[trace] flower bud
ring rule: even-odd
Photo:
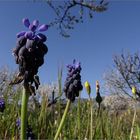
[[[88,81],[86,81],[84,85],[85,85],[86,90],[89,95],[90,95],[91,91],[91,89],[90,85]]]
[[[132,92],[135,96],[137,92],[137,90],[135,86],[134,85],[132,88]]]
[[[98,81],[96,81],[96,92],[100,90],[100,86]]]

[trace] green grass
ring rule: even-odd
[[[131,110],[127,110],[121,114],[114,113],[110,115],[108,111],[101,108],[99,115],[96,107],[91,108],[92,105],[94,105],[93,100],[91,99],[83,102],[79,96],[77,105],[71,104],[70,108],[67,114],[62,128],[59,135],[59,139],[64,140],[73,140],[77,139],[82,140],[90,139],[97,140],[95,139],[112,140],[130,140],[130,136],[132,140],[140,140],[140,111],[138,108],[135,112]],[[40,106],[34,99],[34,102],[30,108],[28,106],[28,111],[27,115],[28,119],[28,124],[31,125],[33,133],[35,134],[35,138],[39,140],[42,139],[54,139],[56,133],[59,127],[60,122],[62,118],[66,105],[62,104],[60,99],[55,105],[48,107],[48,98],[46,93],[42,93],[43,99]],[[0,139],[20,140],[20,131],[16,125],[16,120],[21,117],[21,107],[19,104],[19,100],[21,100],[22,90],[20,84],[14,91],[12,87],[7,86],[4,90],[3,95],[6,103],[6,107],[3,113],[0,112]],[[62,95],[62,85],[61,81],[62,73],[62,67],[58,72],[58,83],[59,91],[58,96]],[[8,98],[12,99],[9,104]],[[83,95],[81,91],[80,96]],[[133,134],[132,132],[133,129]]]
[[[61,139],[91,139],[91,135],[90,132],[94,133],[92,135],[92,139],[98,139],[111,140],[109,139],[118,140],[126,140],[130,139],[131,128],[133,119],[134,112],[132,111],[127,111],[122,114],[117,116],[115,113],[110,116],[107,111],[101,109],[100,113],[97,117],[97,112],[93,105],[92,126],[93,124],[92,131],[91,131],[91,127],[90,104],[88,100],[84,102],[79,102],[77,106],[75,106],[71,104],[70,109],[66,117],[66,119],[60,134],[59,137]],[[53,109],[52,111],[52,107],[47,107],[48,103],[48,100],[46,95],[44,94],[43,100],[40,107],[38,104],[35,104],[35,109],[33,110],[28,110],[28,122],[31,126],[35,135],[36,139],[54,139],[55,133],[56,133],[62,116],[64,111],[64,107],[59,102],[55,104]],[[21,93],[23,93],[19,90],[14,94],[12,95],[13,101],[9,104],[7,100],[10,90],[7,90],[7,92],[5,92],[4,97],[6,101],[6,108],[4,112],[5,113],[0,113],[0,139],[12,139],[16,140],[20,138],[20,132],[16,126],[16,119],[21,116],[20,115],[20,107],[18,104],[19,99],[21,99]],[[133,128],[133,132],[132,139],[140,139],[140,111],[138,110],[137,109],[137,114],[135,120],[135,122]],[[56,110],[59,113],[55,114]],[[58,111],[61,110],[61,112]]]

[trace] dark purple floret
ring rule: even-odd
[[[34,40],[39,39],[39,40],[41,39],[37,36],[36,32],[43,32],[49,29],[47,28],[50,27],[46,24],[43,24],[39,26],[39,21],[38,20],[34,20],[31,24],[28,18],[24,18],[22,21],[25,27],[26,27],[30,30],[28,31],[22,31],[17,34],[17,38],[22,37],[20,36],[25,36],[26,38]],[[45,40],[43,36],[44,43],[46,40],[46,38]],[[41,38],[42,40],[42,37]]]
[[[5,103],[4,99],[0,99],[0,112],[4,112],[5,107]]]
[[[39,21],[38,20],[34,20],[33,23],[33,25],[37,26],[35,27],[37,28],[39,24]]]
[[[45,42],[47,39],[45,35],[41,33],[39,33],[36,35],[38,37],[36,38],[42,42]]]
[[[41,25],[38,29],[38,31],[41,31],[42,32],[47,30],[49,26],[45,24]]]
[[[23,18],[23,20],[22,21],[25,26],[25,27],[29,27],[30,26],[30,22],[28,18]]]
[[[25,37],[24,36],[26,32],[27,31],[22,31],[19,33],[17,33],[16,37],[17,35],[17,38],[23,37],[21,36]]]
[[[71,66],[70,64],[68,65],[67,66],[68,71],[66,80],[64,86],[63,90],[65,93],[66,97],[72,101],[72,102],[76,99],[74,98],[79,96],[79,90],[80,92],[83,88],[82,84],[81,83],[81,77],[80,73],[81,69],[81,66],[79,62],[76,62],[76,60],[73,60],[73,64]]]
[[[35,32],[36,28],[36,26],[32,24],[29,26],[29,29],[33,32]]]
[[[16,125],[19,129],[20,128],[21,122],[22,121],[18,118],[16,121]]]

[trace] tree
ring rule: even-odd
[[[122,53],[121,55],[115,55],[113,58],[113,62],[114,60],[115,67],[114,69],[110,69],[105,75],[105,79],[107,87],[110,91],[110,92],[115,93],[124,94],[129,96],[132,97],[131,92],[131,90],[133,86],[136,87],[137,91],[137,96],[140,97],[140,93],[139,89],[140,83],[140,56],[138,52],[137,53],[131,54],[127,53],[129,54]]]
[[[16,77],[17,73],[16,71],[12,72],[11,72],[7,66],[4,66],[0,68],[0,97],[7,96],[9,96],[9,98],[12,97],[15,92],[15,89],[17,89],[17,91],[21,89],[21,87],[20,86],[16,87],[12,87],[10,84],[10,83],[12,80],[13,79]]]
[[[60,34],[65,37],[69,37],[70,36],[67,32],[68,30],[73,29],[74,29],[75,24],[80,23],[82,23],[84,20],[84,13],[87,12],[88,12],[89,17],[92,18],[94,12],[102,12],[107,10],[108,1],[107,3],[106,0],[94,1],[96,0],[67,0],[59,1],[61,2],[51,0],[47,0],[47,4],[52,8],[56,15],[56,18],[48,25],[51,26],[57,25],[57,27],[60,31]],[[77,6],[76,13],[74,10]]]

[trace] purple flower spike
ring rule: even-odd
[[[39,29],[37,30],[42,32],[47,30],[48,29],[48,25],[44,24],[42,25],[38,28]]]
[[[36,28],[36,26],[31,24],[29,27],[29,29],[33,32],[35,32]]]
[[[73,60],[73,63],[68,65],[67,66],[68,70],[67,77],[65,82],[63,91],[64,91],[67,98],[73,102],[75,99],[75,98],[79,96],[79,90],[80,92],[83,88],[81,81],[81,74],[80,76],[81,68],[80,63],[75,60]]]
[[[30,24],[30,22],[28,18],[24,18],[22,21],[24,25],[28,28],[29,28]]]
[[[26,31],[20,31],[22,32],[17,33],[16,37],[17,35],[17,39],[18,38],[25,35]]]
[[[36,29],[39,25],[39,21],[38,20],[34,20],[33,23],[34,26],[36,26]]]

